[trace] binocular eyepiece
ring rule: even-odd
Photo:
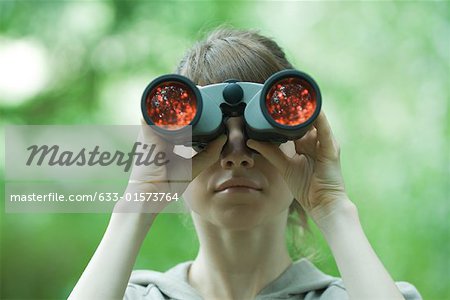
[[[144,119],[159,135],[175,144],[181,144],[197,148],[201,148],[227,130],[223,122],[224,117],[244,116],[245,132],[249,138],[277,143],[300,138],[307,132],[318,115],[321,108],[321,96],[319,88],[315,81],[308,75],[295,69],[287,69],[274,74],[262,84],[231,79],[221,83],[204,86],[196,86],[189,78],[176,74],[163,75],[152,81],[145,89],[141,101],[141,108]]]

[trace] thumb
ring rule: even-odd
[[[285,171],[288,166],[288,162],[287,157],[280,148],[276,145],[269,142],[263,142],[251,139],[247,139],[247,145],[248,147],[255,150],[261,154],[273,165],[277,168],[280,174],[284,175]]]
[[[216,162],[219,159],[221,151],[227,140],[227,135],[223,134],[217,138],[213,141],[209,142],[205,149],[204,149],[199,153],[195,155],[192,159],[192,179],[196,178],[204,169],[206,169]]]
[[[159,149],[164,149],[164,151],[168,152],[172,152],[174,148],[175,145],[172,144],[167,141],[157,134],[152,127],[157,125],[148,125],[145,120],[141,117],[140,119],[141,125],[139,135],[139,141],[150,145],[154,144]]]

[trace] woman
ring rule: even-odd
[[[181,263],[164,273],[152,271],[131,271],[140,247],[157,214],[127,214],[113,213],[104,237],[71,295],[70,299],[119,299],[124,297],[130,299],[422,299],[414,286],[406,282],[394,282],[370,246],[359,221],[357,209],[346,193],[340,167],[340,149],[323,110],[309,132],[301,139],[278,146],[269,143],[246,139],[243,116],[226,118],[227,135],[219,137],[192,158],[193,178],[184,192],[183,197],[189,207],[201,247],[195,260]],[[197,43],[185,56],[176,71],[201,86],[222,82],[229,78],[262,83],[275,72],[293,67],[286,59],[283,51],[274,41],[253,31],[218,28],[203,41]],[[288,216],[295,211],[301,216],[309,215],[324,235],[336,260],[342,279],[324,274],[305,258],[292,262],[284,240]],[[128,191],[166,192],[169,186],[156,182],[166,180],[169,172],[165,166],[154,166],[144,169],[134,168]],[[174,148],[147,129],[142,137],[148,142],[158,144],[161,150],[170,151]],[[166,204],[151,208],[159,212]],[[237,188],[232,185],[244,185],[248,188]],[[116,209],[125,204],[117,203]]]

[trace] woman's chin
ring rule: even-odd
[[[267,216],[262,206],[254,205],[247,203],[238,203],[229,203],[223,204],[217,208],[217,214],[213,215],[215,224],[230,230],[246,230],[254,228],[256,226],[260,225]]]

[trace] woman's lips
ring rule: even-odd
[[[260,191],[260,190],[248,187],[242,186],[235,186],[233,187],[229,187],[219,191],[216,192],[221,193],[244,193],[255,192]]]
[[[242,177],[234,177],[227,180],[226,180],[219,185],[217,187],[215,191],[216,192],[221,192],[225,191],[230,192],[241,192],[258,191],[262,190],[260,186],[257,183],[250,179]]]

